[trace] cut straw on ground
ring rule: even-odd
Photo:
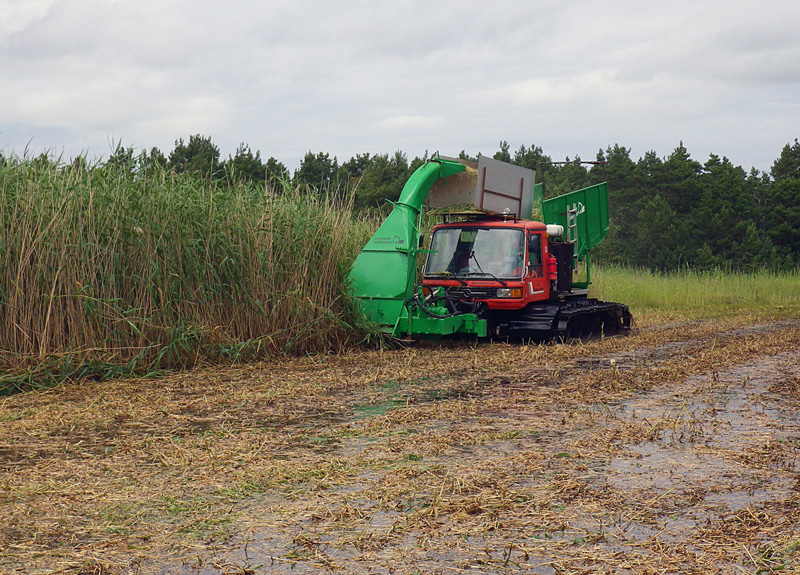
[[[339,356],[322,355],[223,369],[202,369],[155,380],[125,380],[79,385],[6,398],[0,407],[3,501],[1,567],[37,573],[74,573],[99,566],[111,573],[207,570],[211,573],[370,572],[387,568],[428,573],[476,570],[506,572],[692,573],[755,572],[795,568],[797,540],[797,429],[780,417],[769,388],[798,377],[800,331],[793,321],[755,325],[730,321],[644,328],[631,336],[571,346],[441,345]]]

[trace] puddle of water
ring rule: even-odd
[[[608,467],[607,483],[618,490],[628,490],[633,488],[641,490],[691,489],[705,482],[711,477],[722,475],[729,467],[729,463],[718,457],[711,457],[689,452],[668,448],[654,442],[646,442],[630,449],[638,456],[612,459]]]
[[[778,499],[785,499],[790,496],[793,483],[789,481],[781,482],[770,482],[769,489],[735,490],[726,492],[711,493],[705,497],[705,501],[712,505],[722,505],[726,507],[728,511],[734,512],[746,509],[748,506],[761,504]]]
[[[667,520],[664,524],[665,533],[686,528],[681,522],[695,514],[703,522],[749,506],[788,499],[791,495],[798,469],[797,444],[800,434],[797,405],[767,391],[777,378],[800,371],[797,351],[760,359],[756,362],[716,373],[713,377],[703,376],[690,378],[682,385],[668,389],[659,388],[631,397],[614,408],[619,418],[666,426],[654,441],[648,441],[629,447],[628,454],[611,459],[604,481],[616,491],[641,490],[652,494],[655,509],[655,498],[706,492],[690,510],[684,510],[681,521]],[[776,442],[787,449],[776,452],[774,464],[769,455]]]

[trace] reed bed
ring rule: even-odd
[[[354,221],[348,196],[320,195],[311,190],[280,189],[206,181],[195,176],[157,169],[145,176],[106,165],[88,166],[83,162],[65,166],[39,160],[10,162],[0,168],[0,319],[5,328],[0,334],[0,368],[8,373],[0,381],[0,391],[40,387],[60,379],[109,376],[191,366],[205,360],[257,358],[269,353],[343,349],[359,337],[350,316],[344,281],[347,267],[368,237],[372,224]]]
[[[353,217],[351,195],[324,194],[283,185],[280,189],[209,180],[190,174],[176,174],[156,166],[144,170],[110,164],[92,166],[83,161],[63,165],[41,158],[32,161],[6,160],[0,167],[0,318],[5,328],[0,334],[0,394],[44,387],[69,379],[99,379],[130,374],[145,375],[167,369],[187,368],[203,362],[238,362],[288,352],[297,354],[346,349],[370,332],[355,316],[345,285],[348,266],[379,223],[380,216]],[[780,275],[685,271],[674,275],[607,266],[594,271],[592,291],[600,298],[629,304],[639,326],[668,319],[694,319],[746,314],[763,317],[796,316],[800,311],[800,283],[797,272]]]

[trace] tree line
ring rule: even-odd
[[[681,142],[669,156],[659,157],[653,150],[636,160],[630,157],[630,149],[617,144],[598,151],[595,161],[583,163],[579,157],[556,162],[538,146],[523,144],[513,153],[507,141],[501,141],[493,158],[536,170],[536,181],[543,182],[547,198],[603,181],[608,181],[611,224],[608,238],[594,251],[596,261],[667,271],[687,267],[702,269],[722,268],[746,271],[791,269],[800,265],[800,143],[796,140],[784,146],[768,173],[733,165],[727,158],[712,154],[704,164],[694,160]],[[269,186],[278,191],[303,187],[321,191],[351,191],[355,210],[387,210],[388,201],[396,201],[412,172],[429,158],[427,153],[411,160],[401,150],[391,154],[359,154],[342,163],[327,153],[309,151],[293,173],[273,156],[265,160],[243,142],[232,156],[222,160],[219,149],[208,136],[193,135],[186,141],[180,138],[167,156],[156,148],[136,153],[133,149],[118,147],[105,163],[128,173],[145,177],[152,166],[166,167],[177,173],[195,172],[203,178]],[[458,157],[467,160],[479,159],[462,151]]]

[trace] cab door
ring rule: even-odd
[[[549,299],[550,282],[546,276],[544,263],[544,259],[547,255],[543,250],[545,240],[542,234],[534,231],[529,231],[527,237],[526,272],[524,280],[524,299],[527,301],[540,301]]]

